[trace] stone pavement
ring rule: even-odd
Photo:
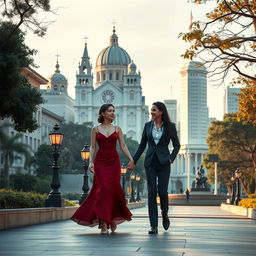
[[[70,256],[75,255],[85,256],[89,255],[122,256],[146,255],[173,256],[206,256],[229,255],[240,256],[244,255],[249,256],[256,255],[256,221],[252,220],[226,212],[217,207],[183,206],[170,206],[171,226],[167,233],[159,224],[159,235],[148,235],[147,232],[149,227],[146,207],[132,210],[134,216],[132,221],[121,224],[118,228],[116,233],[105,236],[99,234],[99,230],[96,227],[92,228],[81,226],[70,220],[31,226],[4,231],[0,231],[0,256],[34,256],[38,255],[47,256]],[[161,225],[161,218],[159,222]]]

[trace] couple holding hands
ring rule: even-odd
[[[105,104],[100,107],[98,121],[100,125],[93,127],[91,137],[90,157],[88,169],[94,173],[93,185],[88,196],[74,214],[71,219],[79,224],[92,227],[96,225],[101,229],[101,234],[108,234],[110,229],[113,233],[119,224],[125,221],[130,221],[132,215],[126,205],[125,196],[120,184],[121,164],[119,156],[116,149],[116,143],[119,142],[122,151],[129,161],[126,169],[133,170],[136,163],[148,145],[144,164],[147,178],[148,198],[148,210],[151,229],[149,230],[149,234],[158,234],[158,222],[157,195],[159,195],[162,218],[162,223],[165,230],[169,228],[170,222],[168,216],[168,186],[170,174],[170,166],[177,156],[180,146],[175,125],[170,120],[165,104],[161,102],[153,102],[151,109],[151,121],[147,122],[144,127],[140,144],[134,156],[132,157],[124,141],[123,134],[121,128],[112,124],[115,117],[115,107],[111,104]],[[170,152],[168,147],[171,140],[174,149]],[[98,150],[94,159],[96,144],[98,144]]]

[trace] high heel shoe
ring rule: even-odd
[[[106,235],[110,232],[108,230],[107,223],[106,222],[103,222],[101,226],[101,233],[102,235]]]
[[[102,235],[106,235],[110,232],[106,229],[101,229],[101,233]]]
[[[111,225],[111,231],[114,232],[115,232],[115,231],[117,227],[118,226],[114,223],[112,224]]]

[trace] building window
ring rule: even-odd
[[[104,71],[103,74],[103,80],[106,80],[106,75]]]
[[[86,91],[84,89],[81,93],[81,100],[84,101],[86,100]]]
[[[134,101],[134,91],[132,89],[130,92],[130,101]]]
[[[116,75],[116,80],[119,80],[119,72],[117,72]]]
[[[127,79],[127,83],[129,84],[130,83],[130,79]]]
[[[109,73],[109,80],[112,80],[112,73]]]

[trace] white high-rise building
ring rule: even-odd
[[[239,110],[238,101],[239,96],[236,94],[240,94],[241,92],[240,88],[228,87],[230,86],[228,86],[225,91],[224,100],[224,113],[231,113],[238,112]]]
[[[164,100],[164,104],[165,104],[169,115],[172,122],[175,122],[173,123],[177,124],[177,100],[175,99],[167,99],[169,100]]]
[[[194,180],[196,176],[196,171],[203,161],[203,155],[209,150],[206,142],[208,126],[207,88],[207,71],[205,67],[199,63],[201,62],[191,61],[183,66],[180,72],[181,74],[181,91],[180,114],[180,137],[181,147],[175,163],[172,169],[172,177],[170,185],[169,192],[179,193],[187,188],[194,187]]]
[[[87,44],[85,44],[83,55],[79,64],[78,71],[76,77],[76,84],[75,89],[76,93],[75,100],[75,123],[91,122],[95,125],[97,125],[98,111],[101,104],[110,103],[115,106],[116,119],[115,117],[115,124],[121,127],[126,136],[138,141],[140,141],[143,128],[145,123],[148,119],[148,108],[145,104],[145,98],[142,94],[141,79],[140,72],[137,72],[137,68],[126,51],[118,45],[118,38],[114,27],[113,33],[110,37],[110,42],[109,46],[102,50],[98,56],[96,61],[95,74],[95,85],[93,81],[92,68],[87,48]]]

